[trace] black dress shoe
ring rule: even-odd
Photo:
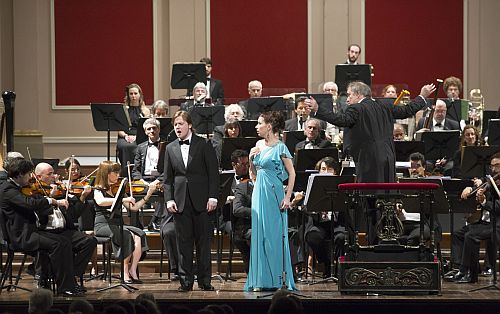
[[[216,289],[210,284],[199,284],[198,286],[201,290],[206,291],[213,291]]]
[[[470,273],[465,274],[461,279],[456,282],[460,283],[474,283],[478,282],[478,279],[473,277]]]
[[[38,282],[38,287],[41,288],[51,290],[51,288],[50,281],[46,279],[39,279]]]
[[[179,285],[178,292],[187,292],[192,291],[192,286],[181,285],[180,287]]]
[[[132,283],[135,284],[143,284],[143,281],[139,279],[137,279],[131,278]]]
[[[460,271],[456,273],[454,277],[453,275],[453,280],[454,282],[458,282],[460,280],[465,276],[466,276],[466,273],[462,272],[460,272]]]
[[[151,232],[160,232],[160,227],[159,223],[156,222],[155,219],[152,219],[148,226],[148,230]]]

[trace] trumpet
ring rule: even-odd
[[[469,124],[474,126],[478,128],[479,132],[483,131],[482,130],[483,115],[484,107],[484,98],[482,94],[480,89],[472,89],[469,94],[469,105],[468,116]]]

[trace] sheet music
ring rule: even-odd
[[[118,199],[118,196],[121,194],[120,191],[125,188],[125,184],[129,181],[127,179],[123,179],[120,183],[120,185],[118,189],[116,194],[115,195],[113,202],[110,208],[112,211],[115,207],[116,203]],[[122,212],[127,212],[126,208],[122,205]]]
[[[311,188],[313,184],[314,180],[315,177],[320,176],[333,176],[333,174],[331,173],[314,173],[309,176],[307,186],[304,202],[305,207],[307,204]]]

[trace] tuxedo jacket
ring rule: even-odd
[[[416,97],[414,101],[405,106],[395,106],[378,102],[370,98],[364,98],[358,103],[349,105],[343,113],[332,113],[328,111],[320,106],[315,116],[340,127],[350,127],[350,154],[353,158],[356,164],[356,171],[358,178],[358,182],[395,182],[395,152],[392,133],[393,129],[394,119],[404,119],[412,116],[426,105],[425,100],[421,97]]]
[[[253,184],[249,179],[248,181],[240,183],[235,186],[234,193],[233,208],[234,224],[235,224],[234,228],[235,232],[240,232],[244,235],[251,227],[251,203],[253,188]]]
[[[210,98],[212,99],[212,103],[218,105],[224,105],[224,90],[222,81],[217,79],[211,78],[209,78],[210,82]]]
[[[48,215],[53,214],[53,208],[44,197],[26,197],[21,192],[21,188],[17,186],[13,181],[7,180],[0,188],[0,207],[4,220],[6,231],[9,236],[12,246],[16,249],[20,249],[28,251],[36,251],[39,247],[39,237],[37,233],[37,215],[41,224],[46,224],[48,220]]]
[[[148,147],[148,141],[146,141],[138,145],[135,156],[134,161],[134,166],[132,172],[132,178],[135,180],[142,179],[144,175],[145,165],[146,156]],[[163,181],[163,169],[157,169],[157,171],[161,173],[159,177],[158,178],[162,183]]]
[[[165,156],[164,181],[164,202],[174,200],[178,208],[183,209],[189,196],[195,210],[200,212],[206,210],[206,205],[209,198],[218,198],[219,186],[219,178],[217,158],[211,143],[193,133],[191,140],[189,149],[187,167],[184,166],[180,145],[178,139],[167,145]]]
[[[318,138],[315,142],[315,148],[332,148],[335,146],[329,141]],[[297,150],[304,149],[307,143],[309,143],[309,141],[308,140],[304,140],[296,144],[296,145],[295,149]]]
[[[443,127],[444,130],[460,130],[460,126],[458,122],[450,118],[445,118],[444,124]],[[417,126],[417,130],[418,130],[422,129],[424,124],[425,118],[422,118],[418,121]],[[433,127],[431,125],[431,131],[433,131]]]

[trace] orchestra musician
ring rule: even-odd
[[[143,128],[148,138],[149,139],[138,145],[134,159],[134,165],[132,169],[132,178],[134,182],[139,180],[139,183],[148,184],[153,181],[158,180],[161,184],[163,181],[163,169],[158,169],[157,166],[159,158],[160,146],[160,122],[154,118],[149,118],[143,122]],[[147,230],[154,232],[160,232],[160,223],[165,213],[165,208],[163,202],[154,202],[153,205],[155,209]]]
[[[285,131],[296,131],[305,130],[305,124],[309,117],[311,111],[309,107],[305,102],[308,97],[302,96],[296,99],[295,106],[295,111],[296,117],[289,119],[285,121]],[[320,123],[323,130],[326,128],[326,122],[318,120],[318,123]]]
[[[156,118],[164,118],[168,117],[169,107],[167,103],[163,100],[159,99],[154,102],[151,108],[151,117]]]
[[[211,291],[215,290],[211,283],[210,239],[213,232],[209,222],[208,213],[214,211],[217,206],[217,199],[219,192],[219,178],[217,157],[211,143],[194,133],[192,129],[193,122],[188,112],[180,110],[175,113],[172,121],[178,139],[168,144],[165,152],[164,189],[164,199],[168,211],[174,215],[174,220],[179,258],[178,270],[180,281],[179,292],[187,292],[192,290],[194,281],[193,260],[193,251],[195,242],[198,273],[197,278],[199,288],[206,291]]]
[[[384,87],[381,94],[381,97],[390,98],[395,98],[398,96],[396,87],[394,85],[390,84]]]
[[[96,211],[94,231],[96,236],[111,237],[113,250],[115,257],[119,260],[123,259],[124,269],[124,282],[128,284],[139,284],[143,282],[138,278],[138,264],[148,250],[145,232],[138,228],[126,225],[123,226],[123,234],[120,233],[120,224],[116,219],[110,220],[111,211],[111,207],[115,200],[115,196],[116,190],[112,189],[119,186],[120,164],[110,161],[102,161],[100,164],[96,174],[95,186],[100,189],[94,191],[95,212]],[[137,211],[145,205],[156,190],[158,183],[154,181],[149,184],[146,196],[136,203],[134,197],[125,197],[122,199],[123,205],[128,211]],[[123,247],[119,246],[123,243]]]
[[[467,146],[480,146],[484,144],[481,138],[479,130],[475,126],[471,125],[466,125],[463,130],[460,141],[460,147],[455,153],[453,157],[452,177],[459,178],[462,176],[461,171],[461,165],[464,149]]]
[[[193,90],[193,99],[190,99],[180,105],[180,110],[190,112],[193,108],[198,107],[212,106],[213,104],[207,102],[207,89],[206,85],[202,82],[199,82],[194,85]]]
[[[309,118],[305,123],[304,129],[304,133],[306,137],[304,141],[297,143],[295,148],[296,150],[305,149],[331,148],[335,146],[329,141],[324,139],[321,139],[320,134],[321,136],[322,125],[320,120],[313,118]]]
[[[466,225],[457,231],[453,232],[452,241],[453,252],[452,257],[453,263],[459,267],[445,274],[445,279],[461,283],[472,283],[478,281],[478,271],[477,266],[479,262],[479,257],[480,241],[490,239],[493,231],[498,239],[500,235],[500,225],[498,223],[494,232],[490,223],[490,215],[494,214],[500,222],[500,200],[496,199],[494,205],[495,213],[492,213],[493,209],[493,202],[490,196],[493,192],[489,191],[489,182],[477,190],[476,197],[476,201],[481,210],[481,219],[474,223]],[[491,157],[490,166],[492,176],[497,176],[500,172],[500,153],[496,153]],[[496,249],[491,246],[487,247],[487,253],[490,258],[496,257]],[[470,196],[473,188],[467,187],[462,194],[462,198],[466,198]],[[496,182],[497,186],[500,182],[497,178]]]
[[[262,92],[263,86],[261,82],[257,80],[253,80],[248,83],[248,90],[249,98],[253,98],[260,97],[262,96]],[[244,112],[247,119],[249,119],[254,120],[258,118],[258,114],[257,116],[251,116],[248,114],[248,99],[244,100],[243,100],[238,103],[242,108]]]
[[[8,165],[7,170],[9,178],[0,188],[0,208],[4,217],[6,229],[10,236],[11,243],[14,248],[30,252],[41,250],[47,252],[59,294],[66,296],[82,295],[87,290],[76,283],[75,276],[80,276],[84,273],[89,260],[97,244],[96,239],[76,230],[65,212],[69,204],[66,199],[57,200],[53,197],[37,195],[28,197],[22,194],[21,188],[29,185],[34,165],[29,161],[22,158],[14,158]],[[48,262],[41,261],[42,271],[40,278],[42,287],[47,287]],[[43,253],[39,259],[43,259]]]
[[[136,139],[137,128],[140,117],[148,117],[150,114],[150,110],[145,106],[144,97],[141,87],[137,84],[134,83],[126,86],[125,90],[124,105],[128,112],[131,124],[131,126],[128,131],[119,131],[118,134],[117,147],[116,145],[119,161],[122,166],[121,175],[126,176],[128,172],[127,169],[127,162],[133,162],[137,146]]]

